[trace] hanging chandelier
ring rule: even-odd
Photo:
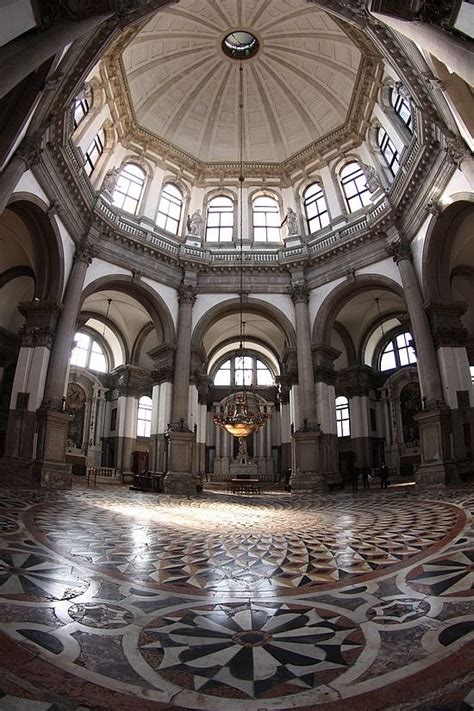
[[[257,431],[264,425],[269,416],[267,412],[261,409],[256,393],[245,389],[245,382],[240,390],[229,395],[219,413],[214,416],[214,422],[218,427],[239,439],[239,458],[246,458],[245,438]],[[243,184],[244,180],[243,171],[243,69],[242,64],[240,60],[239,73],[239,120],[240,124],[239,137],[239,161],[240,165],[239,186],[239,227],[240,249],[239,282],[239,328],[240,340],[238,352],[238,357],[242,358],[242,363],[245,355],[243,309]]]

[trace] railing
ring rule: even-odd
[[[120,483],[121,480],[119,472],[114,468],[110,467],[88,467],[86,473],[86,478],[87,486],[95,487],[99,481],[99,483]]]

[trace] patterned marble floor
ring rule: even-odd
[[[386,491],[335,494],[324,498],[276,493],[251,497],[208,492],[192,500],[138,493],[119,488],[89,490],[78,487],[69,492],[1,491],[0,505],[0,709],[43,710],[90,709],[220,709],[255,711],[275,709],[368,710],[383,709],[472,709],[474,681],[474,487],[422,493]]]

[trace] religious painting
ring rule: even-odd
[[[70,420],[68,430],[68,443],[78,449],[82,448],[85,412],[86,394],[82,387],[76,383],[69,383],[66,398],[66,410],[70,416]]]

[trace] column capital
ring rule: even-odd
[[[387,248],[388,254],[393,257],[394,262],[398,264],[401,260],[407,260],[411,261],[412,255],[410,244],[404,240],[400,239],[388,245]]]
[[[182,284],[177,288],[178,300],[179,304],[183,304],[188,303],[193,306],[196,300],[197,296],[194,286],[187,284]]]
[[[75,253],[73,259],[74,262],[83,262],[89,265],[97,254],[97,249],[92,243],[89,237],[85,236],[76,244],[75,249]]]
[[[288,291],[292,300],[295,305],[298,303],[309,303],[309,289],[305,284],[301,283],[297,283],[289,287]]]
[[[43,138],[41,134],[37,133],[30,136],[26,136],[22,141],[15,154],[26,164],[27,169],[31,169],[35,165],[39,164],[43,150],[42,146]]]
[[[372,387],[377,388],[376,373],[368,366],[359,365],[346,368],[337,373],[337,391],[345,395],[350,398],[358,396],[368,396]]]
[[[17,308],[26,319],[24,324],[20,331],[21,343],[21,347],[44,347],[51,349],[53,345],[56,329],[57,322],[63,306],[55,301],[39,301],[21,302]]]
[[[150,395],[152,387],[152,378],[149,371],[130,365],[125,365],[118,368],[113,372],[112,377],[115,382],[113,387],[117,390],[120,396],[130,397],[134,397],[138,398],[145,395]]]
[[[468,147],[462,139],[454,135],[453,135],[446,138],[446,153],[449,161],[459,169],[463,161],[472,157],[472,154]]]
[[[466,347],[468,343],[468,333],[462,322],[461,317],[467,309],[467,305],[459,301],[455,302],[443,301],[432,301],[425,304],[425,309],[428,315],[430,322],[435,346],[437,349],[443,347]]]

